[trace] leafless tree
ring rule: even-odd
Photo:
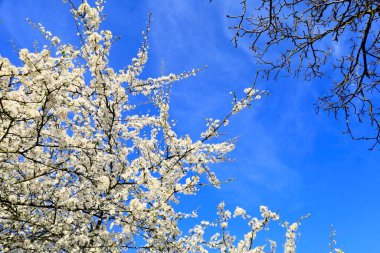
[[[347,132],[353,139],[372,140],[371,150],[380,143],[380,114],[379,88],[380,72],[378,67],[380,47],[380,2],[376,0],[269,0],[253,1],[241,0],[242,12],[238,15],[227,15],[234,22],[229,28],[235,31],[233,39],[236,46],[242,37],[249,37],[251,43],[250,47],[263,70],[265,78],[277,78],[278,74],[284,71],[288,72],[297,77],[309,80],[320,78],[324,80],[333,80],[328,93],[320,97],[316,104],[317,111],[322,110],[332,113],[335,117],[341,116],[345,117]],[[373,131],[368,131],[368,125]]]

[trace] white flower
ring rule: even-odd
[[[51,39],[52,44],[55,45],[59,44],[60,42],[60,41],[59,37],[55,36]]]
[[[24,61],[26,60],[24,59],[26,59],[29,52],[27,49],[24,48],[20,50],[19,53],[19,58]]]
[[[296,231],[298,228],[298,223],[294,223],[289,227],[292,231]]]
[[[246,213],[247,212],[243,209],[239,207],[236,207],[234,214],[234,217],[239,216],[244,216]]]
[[[109,177],[103,175],[103,176],[98,177],[97,180],[97,185],[98,189],[102,191],[106,191],[109,187],[110,186],[110,182]]]
[[[226,203],[222,202],[218,205],[218,209],[221,210],[223,210],[225,206],[225,204]]]
[[[17,196],[15,194],[11,194],[9,197],[9,201],[12,202],[17,202]]]

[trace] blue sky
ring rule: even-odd
[[[380,184],[379,151],[367,151],[371,143],[352,141],[344,134],[344,119],[337,120],[322,113],[316,114],[313,106],[318,96],[323,94],[331,84],[327,81],[301,82],[288,77],[282,77],[275,81],[259,81],[259,87],[270,91],[271,95],[254,104],[250,110],[244,111],[233,119],[224,131],[229,138],[238,136],[239,140],[236,150],[230,156],[235,161],[213,167],[220,179],[236,178],[234,182],[223,184],[221,189],[205,188],[195,197],[183,199],[188,207],[200,208],[198,212],[206,218],[215,217],[216,205],[224,199],[228,207],[240,206],[257,215],[258,205],[267,205],[274,210],[279,210],[282,218],[292,221],[307,213],[311,213],[311,217],[300,226],[302,235],[298,244],[298,252],[328,252],[330,224],[334,224],[337,234],[338,246],[349,252],[380,253],[380,219],[378,215],[380,208],[379,188]],[[210,4],[208,0],[158,0],[154,1],[110,0],[104,9],[108,17],[103,26],[122,38],[112,49],[111,66],[121,68],[129,64],[141,43],[141,33],[145,28],[148,12],[154,13],[150,38],[150,59],[144,76],[160,76],[162,61],[166,72],[178,73],[207,65],[207,69],[194,77],[175,84],[172,91],[171,118],[177,121],[177,131],[181,134],[189,133],[196,138],[204,129],[205,117],[220,118],[230,110],[230,91],[240,91],[252,83],[257,67],[245,41],[236,49],[231,42],[232,33],[227,29],[229,22],[224,15],[239,12],[239,1],[214,1]],[[67,42],[77,43],[73,21],[69,14],[69,7],[58,0],[0,0],[0,54],[14,60],[17,55],[13,52],[11,39],[18,48],[32,48],[34,39],[42,39],[27,23],[24,19],[28,17],[35,22],[40,22]],[[237,227],[235,231],[240,232],[242,227]]]

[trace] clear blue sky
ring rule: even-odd
[[[230,209],[237,205],[256,215],[259,205],[267,205],[274,210],[279,210],[282,218],[292,221],[307,213],[311,213],[311,217],[300,226],[302,235],[298,244],[298,252],[314,253],[328,252],[329,226],[333,223],[337,233],[338,246],[349,252],[380,253],[380,197],[380,160],[379,151],[367,151],[371,143],[351,141],[349,137],[342,134],[344,127],[344,119],[337,120],[322,113],[317,115],[314,111],[313,103],[331,84],[325,81],[307,83],[284,77],[276,81],[260,81],[259,86],[271,92],[270,96],[254,104],[252,108],[235,117],[224,131],[228,137],[239,137],[238,146],[231,156],[235,161],[214,167],[220,179],[236,178],[235,182],[224,184],[220,190],[205,188],[195,197],[182,199],[189,202],[184,207],[199,207],[200,215],[210,219],[215,215],[217,204],[224,199]],[[171,118],[177,121],[177,131],[181,134],[189,133],[194,137],[204,130],[205,117],[221,118],[230,108],[230,91],[240,91],[251,84],[256,70],[256,65],[245,43],[236,49],[231,42],[232,34],[227,28],[229,24],[224,15],[239,12],[239,1],[214,1],[211,5],[208,0],[138,0],[109,0],[105,8],[108,19],[103,26],[123,38],[112,48],[111,65],[117,69],[128,65],[141,43],[141,33],[145,27],[148,11],[154,13],[150,39],[150,59],[144,76],[160,76],[162,60],[165,64],[165,71],[177,73],[206,65],[207,69],[196,77],[177,83],[173,88],[171,110]],[[63,41],[77,43],[73,21],[69,14],[69,6],[58,0],[0,0],[0,54],[13,59],[17,57],[12,48],[11,39],[18,48],[32,48],[33,41],[42,37],[25,22],[26,16],[45,25],[47,29],[60,36]],[[235,228],[238,232],[247,229],[243,226]]]

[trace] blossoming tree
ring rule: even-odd
[[[208,183],[218,187],[219,181],[208,165],[225,161],[227,153],[234,149],[234,141],[210,142],[231,116],[251,104],[254,99],[258,99],[262,93],[252,87],[245,90],[245,96],[239,100],[235,97],[231,112],[222,120],[209,121],[205,130],[198,140],[191,140],[189,136],[179,136],[175,133],[169,120],[169,100],[168,87],[176,81],[195,75],[199,70],[153,78],[139,79],[147,59],[147,36],[149,26],[143,37],[143,44],[137,56],[127,68],[117,71],[109,66],[108,57],[114,38],[111,31],[101,29],[103,1],[98,0],[93,8],[85,1],[77,7],[71,2],[71,11],[76,21],[81,43],[80,47],[63,43],[40,24],[33,25],[42,32],[48,43],[41,52],[31,52],[22,48],[18,54],[22,63],[19,67],[0,55],[0,252],[122,252],[131,250],[145,252],[205,252],[216,249],[222,252],[264,252],[265,245],[255,245],[254,240],[258,232],[265,228],[269,221],[279,219],[278,215],[264,206],[260,207],[261,219],[253,218],[239,207],[233,213],[226,209],[223,202],[218,207],[218,218],[213,222],[203,222],[187,232],[179,230],[178,224],[181,220],[196,216],[196,212],[184,213],[176,211],[173,203],[179,203],[178,196],[195,194],[199,187],[205,184],[201,178],[208,178]],[[248,221],[248,230],[240,241],[227,231],[230,219],[238,216]],[[283,223],[286,230],[285,253],[295,252],[296,232],[299,222],[291,224]],[[275,253],[276,243],[270,240],[267,249]],[[207,227],[216,232],[209,237],[203,236]],[[144,109],[149,103],[149,110]]]

